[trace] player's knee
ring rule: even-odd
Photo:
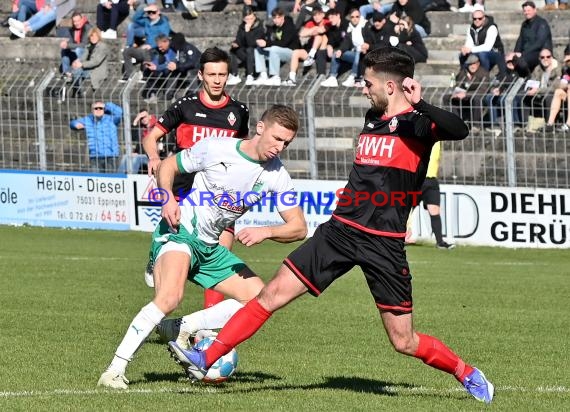
[[[170,293],[160,293],[155,297],[154,302],[157,306],[165,315],[169,314],[177,308],[182,299],[182,294],[177,292],[172,292]]]
[[[279,308],[283,306],[278,303],[279,297],[275,290],[268,289],[266,286],[260,292],[257,297],[259,304],[265,309],[271,312],[278,310]]]
[[[399,353],[412,356],[411,355],[415,354],[413,336],[408,337],[404,336],[399,336],[397,337],[391,337],[391,342],[395,350]]]

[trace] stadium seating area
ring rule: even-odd
[[[58,67],[60,58],[59,39],[54,28],[46,36],[16,39],[5,29],[0,30],[0,80],[2,91],[0,98],[0,168],[31,169],[45,167],[49,170],[86,170],[85,142],[68,128],[69,119],[87,113],[93,97],[75,100],[61,95],[62,84],[57,72],[49,79],[43,100],[34,95],[33,90],[46,74]],[[311,97],[316,101],[314,114],[304,113],[304,123],[296,148],[287,155],[293,175],[300,178],[313,176],[308,156],[307,131],[311,127],[318,132],[317,151],[317,174],[322,179],[345,179],[350,166],[354,139],[367,103],[356,88],[330,89],[315,87]],[[429,12],[433,33],[424,41],[429,51],[428,63],[417,64],[416,75],[426,89],[426,99],[441,105],[441,99],[450,82],[450,75],[458,71],[458,50],[464,42],[466,29],[470,22],[470,13],[449,12]],[[508,164],[504,139],[489,134],[481,128],[467,141],[445,147],[442,182],[453,183],[506,184]],[[569,187],[568,165],[570,150],[567,134],[519,136],[515,140],[517,184]],[[180,13],[168,13],[173,31],[182,33],[200,49],[212,46],[228,49],[242,16],[241,5],[228,5],[222,12],[201,12],[197,18],[187,21]],[[309,71],[295,88],[245,87],[243,83],[230,89],[232,95],[250,105],[253,120],[270,102],[285,102],[300,107],[304,105],[311,86],[316,85],[314,71]],[[147,106],[140,96],[140,85],[135,84],[128,90],[118,83],[121,73],[121,51],[128,18],[118,29],[118,40],[104,40],[111,45],[114,58],[110,77],[100,95],[121,105],[126,99],[131,102],[131,119],[140,108]],[[486,5],[487,13],[493,16],[498,25],[507,52],[513,49],[523,18],[518,0],[487,0]],[[539,11],[540,15],[549,21],[552,32],[555,56],[563,57],[563,48],[568,44],[568,26],[570,11]],[[95,23],[95,6],[90,0],[76,0],[76,7],[88,15],[90,22]],[[43,144],[39,138],[36,114],[38,104],[42,104],[45,115],[43,126],[46,138]],[[48,155],[47,164],[43,165],[38,153],[42,144],[46,145]],[[164,99],[150,108],[159,114],[170,103]],[[5,7],[0,14],[2,19],[8,16],[9,10]],[[178,93],[183,93],[197,85],[193,83]],[[69,24],[69,18],[65,18],[59,24]],[[265,13],[258,13],[262,19]]]

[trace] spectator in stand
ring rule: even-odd
[[[89,42],[89,32],[92,27],[85,16],[81,12],[74,11],[71,18],[72,26],[65,29],[67,38],[60,42],[61,56],[61,70],[63,78],[67,81],[72,81],[71,68],[71,64],[83,55]]]
[[[83,96],[82,84],[85,79],[91,79],[91,86],[93,91],[97,90],[101,87],[108,76],[109,47],[102,40],[102,32],[96,27],[89,29],[89,43],[84,54],[72,63],[72,76],[73,84],[72,89],[73,91],[72,96]]]
[[[456,11],[466,13],[470,13],[474,12],[477,8],[477,6],[484,7],[484,0],[465,0],[465,5]]]
[[[336,49],[339,49],[344,39],[347,35],[348,27],[348,21],[343,18],[340,12],[336,9],[332,8],[327,11],[326,18],[330,23],[326,26],[326,32],[322,37],[319,48],[315,56],[316,67],[317,75],[325,75],[326,73],[327,61],[331,60]],[[308,59],[303,62],[304,67],[308,67],[312,64],[310,59]]]
[[[151,50],[151,57],[149,61],[143,62],[143,76],[146,80],[146,84],[142,91],[142,95],[147,104],[157,103],[157,94],[163,88],[168,90],[175,81],[173,74],[176,70],[176,60],[177,52],[171,47],[169,37],[164,34],[160,34],[155,39],[156,47]]]
[[[444,101],[450,100],[452,111],[457,114],[465,120],[471,120],[472,124],[472,131],[480,131],[480,129],[476,124],[480,123],[482,118],[482,101],[487,91],[487,87],[490,73],[481,66],[479,59],[476,54],[472,54],[466,59],[465,66],[461,70],[456,77],[456,87],[451,91],[451,95],[444,96]]]
[[[419,33],[415,29],[415,25],[410,15],[405,17],[401,18],[394,28],[394,36],[389,37],[390,44],[394,47],[396,47],[406,52],[414,58],[415,63],[426,63],[428,56],[428,51]]]
[[[364,54],[377,48],[389,46],[390,45],[389,40],[390,35],[394,32],[394,23],[386,19],[385,15],[380,12],[374,12],[371,18],[364,27],[362,32],[364,42],[361,48],[361,53]]]
[[[526,1],[522,4],[522,8],[525,19],[521,26],[520,34],[517,40],[514,52],[507,54],[507,60],[511,60],[514,55],[520,58],[517,61],[518,66],[526,66],[531,73],[539,63],[539,51],[545,48],[552,50],[552,40],[551,31],[548,22],[537,14],[536,4],[532,1]]]
[[[568,0],[563,1],[561,0],[558,1],[558,6],[557,8],[556,1],[557,0],[545,0],[545,6],[543,10],[546,11],[553,11],[557,9],[560,10],[567,10],[568,8]]]
[[[363,63],[364,57],[368,52],[378,48],[390,46],[389,39],[393,32],[394,28],[394,23],[386,19],[384,14],[380,12],[374,12],[371,19],[368,21],[363,29],[363,38],[364,42],[361,47],[361,55],[359,61],[359,73],[363,73]],[[357,82],[355,86],[360,87],[362,82]]]
[[[245,86],[253,86],[255,70],[255,59],[254,52],[257,47],[257,41],[265,38],[265,32],[262,21],[258,19],[255,13],[251,7],[244,7],[243,12],[243,20],[239,27],[235,38],[231,45],[230,51],[231,63],[230,73],[226,85],[235,85],[240,83],[239,70],[239,65],[245,65],[246,69],[246,77]]]
[[[507,60],[505,64],[506,70],[503,75],[497,75],[492,83],[491,88],[488,94],[486,94],[483,100],[485,105],[489,108],[488,113],[488,118],[486,122],[487,131],[495,135],[495,138],[503,132],[502,128],[498,121],[499,116],[504,119],[504,103],[505,93],[519,77],[527,78],[530,73],[526,72],[517,72],[516,68],[516,61],[511,60]],[[514,60],[518,59],[515,55]]]
[[[323,38],[330,24],[329,20],[325,18],[325,14],[320,7],[313,7],[312,14],[312,18],[303,26],[299,32],[299,36],[301,48],[294,50],[291,56],[289,77],[284,83],[285,86],[296,86],[296,74],[300,61],[308,61],[308,67],[314,63],[314,58],[324,39]],[[326,50],[326,41],[324,47]]]
[[[477,4],[473,6],[472,19],[472,24],[467,30],[465,45],[461,47],[459,58],[460,66],[463,67],[468,56],[473,53],[477,55],[483,67],[484,67],[489,73],[496,64],[500,75],[504,74],[506,69],[505,64],[505,60],[504,47],[497,27],[492,16],[486,16],[483,6]]]
[[[144,40],[145,36],[145,18],[141,21],[134,21],[135,17],[141,16],[145,17],[144,12],[144,8],[151,4],[155,4],[157,0],[143,0],[139,2],[136,0],[129,0],[129,4],[130,4],[134,11],[131,17],[130,21],[127,26],[126,33],[126,48],[133,47],[135,44],[135,39],[139,39]]]
[[[545,131],[550,132],[554,131],[554,126],[563,104],[565,102],[568,113],[566,117],[566,122],[560,127],[559,131],[566,133],[570,132],[570,94],[569,90],[570,76],[570,47],[566,47],[563,63],[562,72],[558,85],[554,91],[554,93],[550,107],[550,110],[547,122],[545,126]]]
[[[131,135],[132,151],[129,155],[125,154],[122,158],[118,170],[119,173],[146,173],[144,169],[148,164],[148,158],[143,151],[142,141],[150,132],[157,122],[157,119],[155,115],[151,115],[148,110],[143,110],[137,114],[137,115],[133,121],[131,131]],[[162,142],[158,142],[158,147],[160,153],[164,147]],[[131,156],[131,169],[128,168],[128,157]]]
[[[422,8],[417,0],[397,0],[393,5],[391,10],[389,19],[396,25],[402,17],[409,16],[411,17],[415,24],[415,28],[422,38],[427,37],[431,32],[431,24]]]
[[[13,0],[11,6],[11,12],[0,24],[3,27],[9,28],[9,21],[10,19],[14,19],[19,20],[18,17],[20,7],[19,5],[19,1],[17,0]],[[21,21],[25,21],[27,19],[26,15]],[[35,7],[35,0],[34,2],[33,1]],[[30,1],[32,0],[27,0]]]
[[[255,71],[259,73],[259,77],[254,82],[255,85],[277,86],[281,85],[280,71],[281,63],[290,61],[294,50],[300,48],[299,37],[292,18],[286,15],[284,10],[280,8],[275,8],[272,12],[272,17],[273,25],[269,25],[264,39],[258,39],[257,42],[258,47],[254,50],[255,64]],[[267,73],[266,57],[269,61],[269,77]]]
[[[156,4],[149,4],[141,10],[137,10],[133,18],[133,22],[137,25],[143,28],[146,43],[136,47],[132,46],[127,48],[123,51],[124,67],[124,73],[120,82],[126,82],[135,69],[135,64],[140,64],[151,59],[151,50],[157,46],[155,40],[158,35],[163,34],[168,36],[171,31],[171,27],[168,18],[162,15]]]
[[[44,0],[39,0],[35,3],[37,12],[31,16],[28,20],[23,21],[19,21],[19,17],[27,15],[27,12],[23,13],[19,12],[18,19],[8,19],[10,33],[20,38],[25,38],[30,32],[37,32],[56,21],[56,14],[57,4],[56,0],[49,0],[49,2]],[[20,6],[20,11],[25,7],[22,3]]]
[[[128,17],[130,10],[130,6],[127,0],[100,0],[96,12],[97,26],[102,32],[103,39],[117,39],[117,28],[121,22]]]
[[[298,31],[308,22],[312,19],[314,15],[313,11],[320,9],[325,14],[329,9],[334,8],[337,4],[337,2],[333,0],[295,0],[293,9],[293,13],[298,13],[298,15],[295,24]]]
[[[546,114],[545,113],[546,107],[550,107],[556,81],[559,77],[559,64],[554,58],[551,49],[544,48],[540,52],[539,56],[540,62],[531,74],[529,79],[525,85],[525,94],[522,96],[516,96],[514,101],[515,119],[516,123],[524,122],[528,124],[527,131],[534,132],[544,126]]]
[[[193,44],[187,41],[182,33],[176,33],[172,35],[171,42],[171,47],[176,51],[176,58],[174,72],[176,74],[180,77],[186,77],[189,71],[192,70],[199,69],[199,64],[201,56],[200,50]]]
[[[341,62],[347,63],[351,65],[351,70],[349,75],[346,80],[341,84],[345,87],[353,87],[355,84],[355,80],[359,75],[359,62],[362,44],[364,43],[362,32],[365,22],[361,20],[361,16],[359,10],[355,8],[349,11],[350,21],[346,31],[347,33],[338,48],[333,50],[331,58],[329,77],[320,84],[324,87],[338,87],[338,82],[337,78]]]
[[[116,164],[119,153],[118,132],[117,127],[121,121],[122,117],[122,111],[121,107],[110,102],[105,103],[97,99],[92,105],[92,113],[86,116],[70,121],[70,128],[73,130],[85,130],[88,146],[90,165],[90,171],[97,173],[115,173],[117,169]]]
[[[372,14],[375,12],[382,12],[382,8],[381,1],[379,0],[368,0],[368,4],[367,4],[360,6],[359,11],[361,15],[362,20],[365,21],[370,17],[368,16]]]
[[[43,8],[45,4],[45,0],[12,0],[12,12],[10,18],[23,22],[30,18],[32,16],[37,13]],[[8,27],[10,25],[9,18],[6,23]]]

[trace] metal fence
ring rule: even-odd
[[[155,99],[144,99],[143,90],[149,86],[132,79],[126,83],[119,83],[120,67],[113,67],[111,78],[101,90],[85,95],[73,94],[69,85],[54,70],[55,62],[13,62],[0,62],[0,168],[63,171],[86,171],[90,169],[86,140],[83,131],[72,131],[69,126],[70,120],[88,114],[94,99],[113,102],[122,106],[124,112],[119,131],[122,155],[130,154],[133,143],[131,125],[135,115],[144,108],[157,115],[164,111],[173,100],[197,89],[199,85],[194,75],[170,83],[159,91]],[[561,188],[570,188],[568,165],[570,146],[567,133],[538,129],[530,131],[528,122],[513,123],[513,116],[522,83],[518,82],[506,86],[498,99],[491,105],[485,97],[489,92],[489,84],[464,101],[454,104],[449,98],[450,88],[426,88],[423,94],[426,101],[461,113],[471,126],[471,135],[463,141],[445,142],[440,175],[442,183]],[[250,106],[251,127],[268,105],[279,103],[292,106],[300,114],[301,126],[296,141],[281,155],[293,178],[309,178],[345,180],[351,170],[356,139],[362,127],[364,115],[370,104],[358,88],[324,88],[319,84],[324,79],[309,75],[303,77],[297,87],[248,87],[242,84],[229,88],[229,94]],[[174,136],[167,136],[164,142],[167,148],[173,146]],[[490,119],[492,109],[496,109],[496,116]],[[568,110],[563,108],[562,122]]]

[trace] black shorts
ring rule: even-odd
[[[424,209],[427,209],[427,205],[435,205],[440,206],[440,198],[441,196],[439,182],[436,178],[426,178],[423,183],[421,189],[421,196],[420,200],[423,201],[423,205]]]
[[[398,313],[411,313],[413,308],[411,277],[402,239],[379,236],[373,236],[353,228],[332,218],[317,228],[313,237],[309,239],[286,258],[283,262],[308,289],[309,293],[315,296],[320,295],[332,282],[346,273],[355,266],[360,266],[365,276],[369,288],[378,308],[382,310]]]

